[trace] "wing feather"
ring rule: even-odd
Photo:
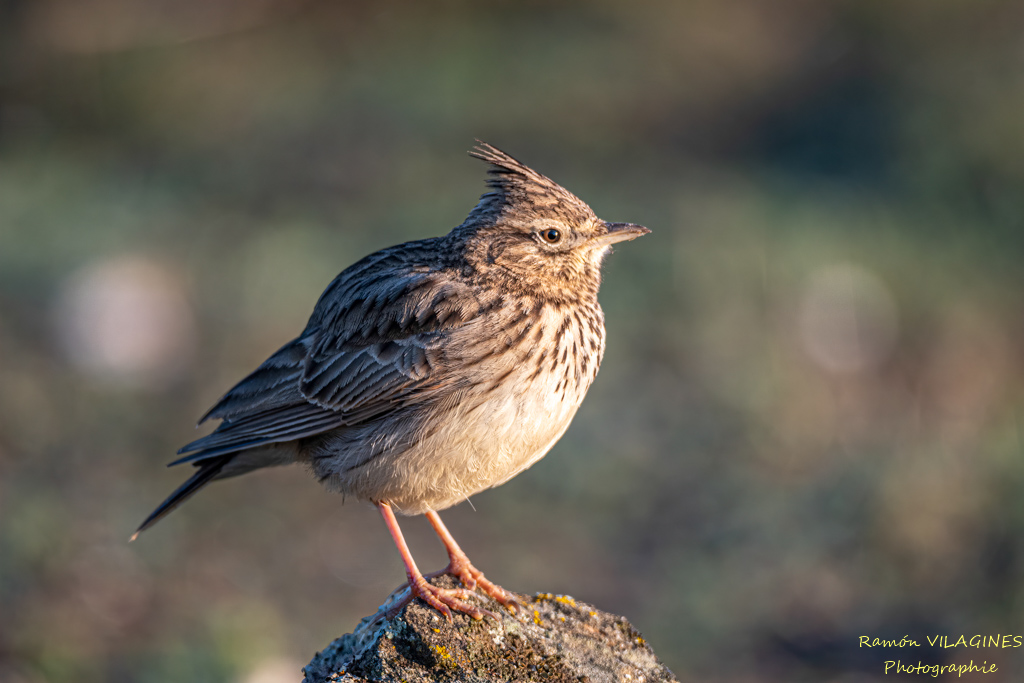
[[[202,419],[219,418],[223,420],[214,432],[189,444],[178,452],[187,455],[171,464],[200,462],[252,447],[295,440],[374,419],[450,386],[439,381],[436,370],[444,361],[445,343],[451,331],[479,315],[482,307],[470,287],[444,270],[431,271],[411,266],[431,240],[409,243],[374,254],[342,272],[322,295],[303,334],[279,350],[217,402]]]

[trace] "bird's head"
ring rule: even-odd
[[[491,190],[482,197],[465,222],[452,233],[465,241],[465,256],[478,271],[507,279],[511,285],[529,288],[540,287],[557,296],[595,294],[600,282],[600,265],[614,243],[632,239],[649,232],[648,228],[628,223],[610,223],[597,218],[589,206],[563,187],[491,145],[480,142],[470,155],[490,164],[488,183]]]

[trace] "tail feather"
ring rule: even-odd
[[[225,465],[232,459],[232,455],[198,463],[198,471],[175,491],[149,515],[131,537],[129,541],[134,541],[140,534],[172,511],[182,503],[220,474]]]

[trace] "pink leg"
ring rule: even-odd
[[[440,573],[449,573],[457,577],[468,589],[473,590],[478,586],[486,593],[497,601],[515,611],[516,600],[513,594],[488,580],[481,571],[475,568],[461,549],[445,526],[436,512],[429,511],[425,513],[433,528],[444,544],[448,553],[450,560],[448,567]]]
[[[463,598],[468,597],[468,591],[460,589],[446,589],[433,586],[424,577],[418,569],[405,541],[391,507],[387,503],[381,502],[376,504],[399,551],[406,569],[410,591],[410,595],[390,610],[393,615],[417,596],[451,620],[451,608],[465,613],[476,619],[493,614],[464,602]]]

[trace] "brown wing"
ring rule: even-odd
[[[445,342],[450,331],[477,316],[481,308],[471,289],[445,270],[416,269],[409,264],[422,261],[422,251],[429,250],[431,240],[405,244],[372,255],[341,273],[322,295],[305,331],[235,386],[201,419],[218,418],[224,420],[214,432],[185,446],[178,452],[187,456],[172,463],[197,462],[260,445],[290,441],[376,418],[418,399],[420,394],[442,385],[436,372],[444,354]]]

